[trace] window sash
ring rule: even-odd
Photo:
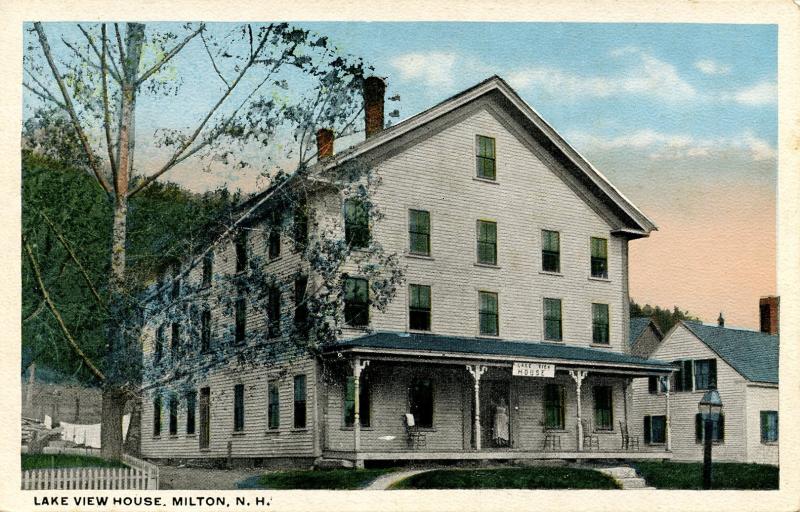
[[[210,350],[211,330],[211,313],[208,309],[202,312],[201,319],[201,352],[207,352]]]
[[[295,304],[294,317],[294,322],[296,329],[300,332],[305,334],[307,332],[308,322],[308,305],[306,301],[306,294],[308,281],[306,276],[295,278],[294,293],[294,300]]]
[[[153,402],[153,436],[160,436],[161,432],[162,401],[160,396],[157,396]]]
[[[409,249],[412,254],[425,255],[430,255],[430,216],[429,212],[420,210],[410,210],[409,219],[409,235],[410,247]]]
[[[778,411],[760,411],[761,437],[762,442],[778,442]]]
[[[694,361],[694,378],[695,390],[708,390],[712,384],[716,386],[716,359],[706,359],[704,360],[698,360]]]
[[[272,338],[280,336],[281,331],[281,292],[277,285],[273,285],[269,290],[268,305],[268,313],[267,317],[268,325],[268,337]]]
[[[235,308],[235,343],[241,343],[245,341],[246,333],[246,300],[243,296],[236,299]]]
[[[599,238],[591,237],[591,273],[592,277],[607,278],[608,274],[607,247],[607,240],[603,238]]]
[[[362,201],[355,199],[349,199],[345,201],[344,211],[345,221],[345,239],[347,244],[353,248],[363,248],[367,246],[370,240],[369,219],[369,213],[366,206]]]
[[[725,415],[721,413],[719,414],[712,414],[712,442],[724,442],[724,425]],[[704,442],[706,414],[700,413],[695,413],[696,442],[700,443]]]
[[[664,444],[666,441],[666,416],[662,415],[657,415],[655,416],[645,416],[644,419],[644,440],[646,444]]]
[[[476,158],[476,171],[478,177],[492,180],[496,179],[496,162],[495,139],[490,137],[477,135],[476,147],[477,151]]]
[[[247,246],[247,231],[241,229],[237,234],[235,241],[236,263],[236,273],[241,272],[246,270],[248,261]]]
[[[180,347],[180,324],[174,321],[171,325],[171,352],[175,355],[178,351]]]
[[[192,435],[196,433],[196,415],[197,391],[189,391],[186,396],[187,409],[186,430],[186,435]]]
[[[417,379],[412,384],[410,389],[409,404],[410,412],[414,417],[415,425],[422,428],[433,428],[433,393],[432,384],[430,379]]]
[[[497,226],[495,222],[478,220],[477,224],[478,228],[477,240],[478,262],[482,264],[496,265],[497,261]]]
[[[593,335],[593,343],[604,344],[609,344],[609,306],[606,304],[592,304],[592,315],[593,321],[592,325]]]
[[[277,429],[280,425],[280,407],[279,388],[277,382],[270,382],[268,386],[268,429]]]
[[[173,436],[177,435],[178,427],[178,401],[176,397],[172,396],[169,402],[169,435]]]
[[[157,328],[156,332],[154,352],[154,357],[155,363],[159,363],[163,356],[164,334],[164,325],[162,324]]]
[[[609,386],[597,386],[593,388],[595,412],[595,428],[598,430],[613,430],[613,405],[612,388]]]
[[[545,406],[545,428],[561,430],[564,429],[564,403],[565,399],[563,386],[556,384],[547,384],[545,387],[544,408]]]
[[[304,248],[308,240],[308,215],[304,206],[298,206],[294,209],[293,216],[293,232],[292,234],[295,245],[300,249]]]
[[[365,279],[347,277],[344,282],[344,318],[347,325],[358,327],[362,327],[368,325],[369,321],[369,298],[368,281]]]
[[[237,384],[234,388],[234,431],[237,432],[244,430],[244,384]]]
[[[480,327],[480,335],[490,335],[495,336],[499,335],[499,307],[498,294],[491,292],[479,292],[479,297],[480,303],[479,307]]]
[[[561,341],[563,337],[562,326],[562,318],[561,299],[544,298],[544,305],[545,340]]]
[[[213,251],[209,251],[209,252],[205,254],[203,259],[202,280],[202,288],[209,287],[211,284],[213,273],[213,265],[214,255]]]
[[[294,428],[306,428],[306,379],[305,375],[298,375],[294,377]]]
[[[431,323],[431,286],[410,284],[409,287],[409,328],[413,330],[418,330],[429,331]]]

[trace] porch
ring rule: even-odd
[[[672,371],[670,365],[603,350],[564,345],[472,339],[457,340],[429,335],[401,335],[381,333],[341,344],[329,366],[333,368],[322,405],[321,453],[325,459],[346,459],[360,465],[367,460],[501,460],[538,459],[671,459],[668,419],[665,445],[644,445],[643,440],[629,435],[630,385],[633,377],[666,376]],[[665,414],[670,417],[666,401]]]

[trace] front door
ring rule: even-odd
[[[511,434],[510,429],[511,421],[510,398],[510,380],[496,380],[482,379],[480,393],[481,437],[482,449],[510,448],[511,444]]]

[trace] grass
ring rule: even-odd
[[[394,489],[618,489],[617,485],[610,477],[592,470],[555,467],[531,467],[529,468],[512,468],[455,470],[438,470],[417,474],[398,482],[390,488]]]
[[[278,471],[265,474],[259,477],[258,484],[261,488],[274,489],[310,489],[343,490],[361,489],[380,476],[394,470],[390,468],[383,469],[343,469]]]
[[[757,464],[735,463],[712,463],[712,488],[717,489],[763,490],[778,489],[779,485],[779,470],[777,466]],[[702,463],[656,462],[638,462],[633,464],[639,474],[647,481],[648,485],[661,489],[702,489]]]
[[[128,467],[120,462],[92,456],[57,454],[21,454],[21,461],[22,470],[40,469],[63,468],[100,467],[109,468]]]

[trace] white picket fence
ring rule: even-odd
[[[158,486],[159,475],[157,466],[124,453],[122,460],[129,468],[101,468],[95,467],[39,469],[22,471],[22,490],[69,489],[92,489],[109,490],[140,489],[157,490]],[[69,448],[57,448],[45,447],[44,454],[62,454],[99,456],[99,450],[93,450]]]

